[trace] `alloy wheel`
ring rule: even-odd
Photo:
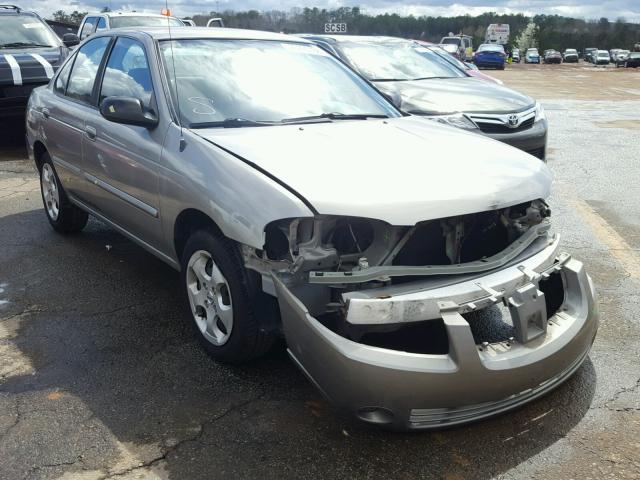
[[[186,279],[189,302],[194,319],[200,331],[209,342],[216,346],[222,346],[227,342],[232,332],[233,324],[233,310],[230,291],[227,281],[213,260],[210,254],[203,250],[197,250],[190,258],[187,266]]]

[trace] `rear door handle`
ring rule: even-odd
[[[88,139],[93,140],[95,140],[97,133],[95,128],[90,126],[86,126],[85,129],[85,133]]]
[[[42,108],[41,112],[44,117],[44,118],[48,119],[50,116],[50,112],[48,108]]]

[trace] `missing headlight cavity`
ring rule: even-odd
[[[334,228],[326,235],[325,242],[333,244],[339,254],[352,254],[361,253],[367,250],[371,245],[374,239],[374,230],[370,221],[364,219],[354,218],[340,218],[336,223]]]

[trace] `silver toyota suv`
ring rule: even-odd
[[[35,89],[29,100],[27,119],[28,151],[40,174],[45,214],[57,233],[81,231],[92,214],[181,272],[186,314],[204,348],[215,360],[243,362],[267,352],[274,339],[284,333],[291,358],[328,399],[363,421],[396,429],[425,429],[468,422],[514,408],[554,388],[571,375],[585,359],[596,334],[598,319],[592,284],[581,262],[560,250],[558,236],[551,233],[547,203],[552,177],[545,163],[501,142],[398,111],[386,98],[339,60],[305,39],[263,32],[188,27],[171,29],[115,30],[93,35],[76,50],[46,87]]]

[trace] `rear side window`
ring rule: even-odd
[[[88,17],[83,25],[82,29],[80,33],[80,39],[82,40],[89,36],[90,34],[94,32],[97,21],[97,17]]]
[[[73,59],[70,59],[64,66],[57,77],[54,86],[54,91],[59,94],[64,95],[66,90],[67,85],[70,71],[73,64]]]
[[[147,109],[150,105],[153,92],[151,77],[146,55],[143,46],[137,41],[128,38],[120,37],[117,41],[111,52],[104,74],[100,96],[100,102],[105,98],[111,96],[126,96],[140,99]]]
[[[69,80],[66,95],[71,98],[78,100],[85,103],[91,103],[92,94],[97,72],[107,47],[111,39],[110,37],[101,37],[90,41],[81,47],[77,54]]]

